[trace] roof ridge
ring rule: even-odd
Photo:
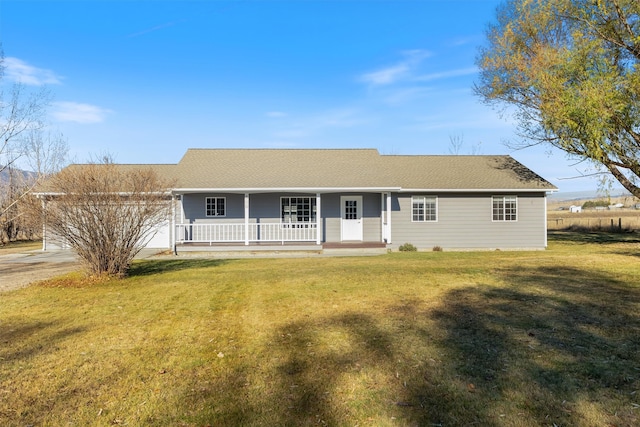
[[[186,150],[189,151],[374,151],[378,152],[378,149],[374,148],[213,148],[193,147]]]

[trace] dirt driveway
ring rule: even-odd
[[[61,251],[32,251],[0,255],[0,292],[7,291],[20,288],[36,281],[43,280],[80,269],[81,265],[73,251],[63,250]]]

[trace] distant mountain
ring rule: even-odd
[[[22,170],[18,169],[12,169],[12,172],[17,175],[16,176],[24,178],[28,178],[34,175],[34,173],[32,172]],[[0,184],[3,184],[9,181],[9,169],[5,169],[1,171],[0,172]]]

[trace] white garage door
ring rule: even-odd
[[[159,249],[170,249],[170,230],[169,221],[158,226],[155,234],[151,236],[145,246],[146,248]]]

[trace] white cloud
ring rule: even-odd
[[[465,46],[463,45],[474,44],[478,44],[479,40],[481,40],[483,36],[479,36],[475,35],[474,36],[460,37],[450,40],[447,44],[452,47]]]
[[[162,24],[146,29],[128,35],[127,38],[133,38],[148,34],[154,32],[175,26],[176,25],[187,21],[183,18],[182,20],[169,22]]]
[[[405,64],[401,64],[394,66],[369,73],[365,74],[360,79],[366,83],[374,85],[383,85],[390,84],[398,80],[408,73],[409,67]]]
[[[461,76],[470,75],[478,73],[479,69],[476,67],[465,68],[452,70],[436,73],[427,74],[415,77],[415,81],[429,81],[449,78]]]
[[[404,59],[396,64],[374,71],[362,75],[359,80],[371,85],[378,86],[391,84],[409,77],[413,71],[423,60],[431,55],[431,53],[424,50],[416,49],[402,52]]]
[[[39,86],[47,84],[61,84],[61,77],[57,75],[51,70],[39,68],[31,65],[15,57],[8,57],[4,59],[5,75],[9,80],[27,85]]]
[[[73,102],[56,102],[53,106],[52,116],[58,121],[69,122],[73,122],[86,124],[91,123],[98,123],[103,122],[108,114],[113,111],[89,104]]]
[[[348,128],[355,127],[368,122],[369,120],[362,116],[361,112],[352,108],[345,108],[331,110],[312,116],[304,118],[293,123],[288,124],[283,128],[275,131],[274,136],[278,138],[284,138],[288,139],[303,138],[319,133],[327,129],[338,128]]]
[[[411,101],[424,98],[428,96],[433,90],[429,87],[421,87],[417,86],[415,87],[411,87],[401,88],[396,90],[392,90],[384,94],[384,102],[391,105],[401,105]]]

